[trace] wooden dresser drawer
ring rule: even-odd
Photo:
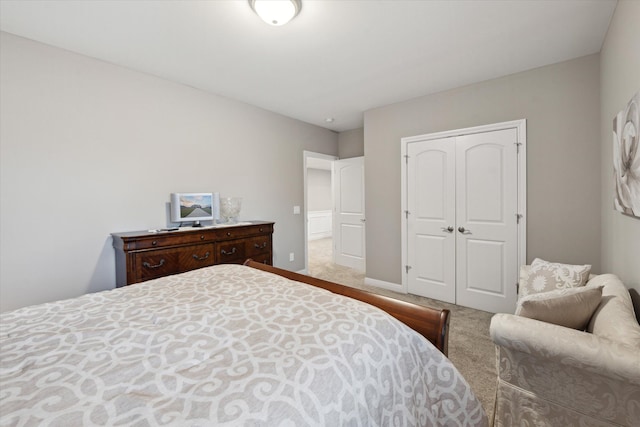
[[[272,265],[272,257],[271,253],[262,253],[264,254],[259,254],[251,256],[250,258],[254,261],[265,264]]]
[[[134,259],[135,275],[138,282],[173,274],[178,273],[180,269],[179,259],[180,249],[165,249],[167,250],[148,251],[135,254]]]
[[[264,236],[255,237],[247,239],[246,246],[246,256],[249,257],[254,258],[255,255],[271,252],[272,242],[271,235],[266,235]]]
[[[179,263],[181,272],[188,271],[195,269],[213,265],[215,264],[215,244],[203,244],[201,245],[195,245],[182,248],[179,253]]]
[[[158,248],[188,244],[195,244],[208,241],[214,241],[216,237],[215,233],[207,232],[175,232],[177,233],[165,234],[161,234],[156,237],[141,239],[132,242],[128,242],[129,248],[138,250]]]
[[[217,262],[222,264],[227,263],[242,263],[246,258],[246,252],[245,248],[246,244],[246,240],[240,239],[232,240],[219,243],[216,245],[217,249]]]
[[[273,224],[262,224],[260,225],[256,225],[237,227],[227,227],[216,229],[218,240],[224,239],[228,239],[243,238],[248,236],[261,234],[266,233],[271,234],[273,231]]]

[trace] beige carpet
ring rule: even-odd
[[[492,418],[496,387],[497,376],[495,362],[495,349],[489,335],[489,325],[492,313],[472,309],[418,296],[398,293],[375,287],[364,285],[364,273],[341,266],[332,263],[332,242],[331,238],[309,241],[309,274],[312,276],[381,294],[422,305],[438,308],[446,308],[451,310],[451,318],[449,340],[449,358],[466,379],[474,392],[483,405],[490,420]]]

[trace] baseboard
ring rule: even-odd
[[[365,277],[364,282],[365,285],[373,286],[405,294],[408,292],[402,288],[404,287],[400,284],[380,280],[367,277]]]

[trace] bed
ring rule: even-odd
[[[244,265],[218,265],[67,300],[27,307],[0,315],[0,426],[50,425],[55,426],[111,425],[126,426],[345,426],[437,426],[487,426],[487,417],[470,387],[446,357],[448,312],[414,305],[249,261]]]

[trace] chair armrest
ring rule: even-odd
[[[493,316],[490,327],[490,334],[493,341],[497,346],[528,354],[535,357],[554,360],[560,363],[637,385],[640,385],[640,348],[635,348],[585,332],[515,315],[501,313]]]

